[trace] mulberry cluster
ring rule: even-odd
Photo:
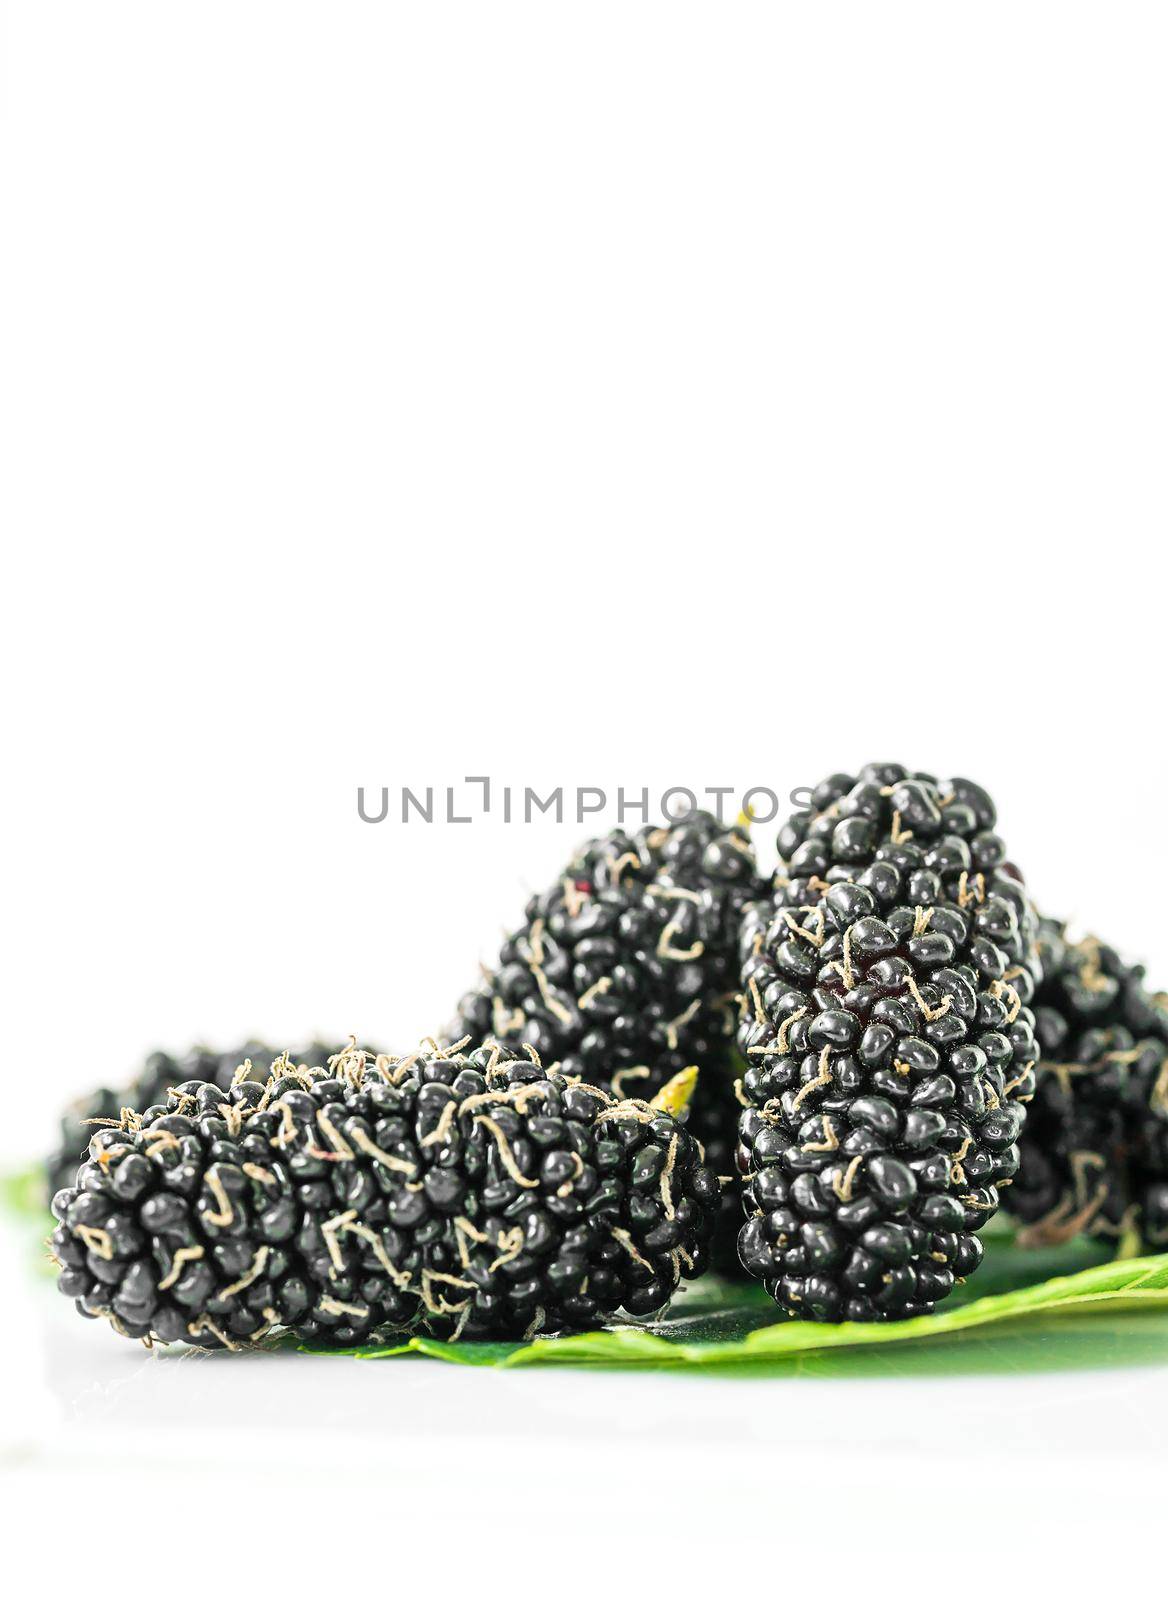
[[[688,1122],[715,1172],[731,1171],[737,1110],[731,1088],[737,1073],[734,1040],[738,988],[737,951],[742,913],[763,890],[749,836],[740,826],[725,826],[708,813],[696,812],[670,826],[644,829],[632,836],[618,830],[585,846],[550,888],[528,901],[523,926],[504,942],[495,971],[463,999],[448,1034],[452,1040],[466,1035],[533,1047],[542,1058],[615,1093],[651,1096],[680,1070],[695,1064],[701,1071]],[[726,1252],[719,1258],[734,1263],[735,1207],[727,1200]]]
[[[794,813],[777,837],[781,862],[774,881],[774,909],[812,908],[829,885],[852,880],[874,862],[888,862],[900,871],[907,903],[926,906],[952,905],[962,913],[969,938],[987,941],[1004,953],[1007,978],[1027,1006],[1040,972],[1036,950],[1037,920],[1016,867],[1009,861],[1003,840],[996,831],[996,807],[985,789],[965,778],[941,780],[896,764],[883,763],[864,766],[857,776],[834,774],[813,789],[809,809]]]
[[[49,1195],[71,1183],[85,1154],[95,1124],[119,1120],[125,1107],[140,1112],[165,1101],[169,1088],[187,1080],[200,1080],[226,1091],[243,1061],[251,1061],[252,1076],[265,1077],[279,1053],[258,1041],[250,1041],[232,1052],[218,1053],[198,1046],[180,1059],[161,1051],[150,1054],[137,1076],[122,1089],[103,1087],[70,1105],[61,1120],[58,1147],[44,1163]],[[312,1067],[324,1067],[337,1048],[314,1043],[295,1056],[297,1061]]]
[[[228,1089],[197,1080],[176,1085],[166,1102],[96,1134],[74,1184],[55,1195],[52,1249],[61,1267],[59,1286],[85,1316],[104,1316],[125,1336],[239,1347],[282,1327],[337,1344],[365,1341],[376,1329],[420,1325],[442,1335],[510,1338],[597,1325],[616,1310],[647,1314],[665,1305],[679,1281],[705,1269],[720,1190],[691,1135],[666,1111],[640,1100],[621,1100],[500,1047],[391,1060],[351,1049],[324,1070],[277,1060],[266,1084],[238,1075]]]
[[[911,904],[910,884],[892,861],[882,859],[814,894],[813,908],[780,910],[763,933],[751,917],[744,928],[744,1014],[739,1038],[747,1062],[738,1157],[749,1218],[738,1239],[741,1260],[782,1306],[802,1317],[825,1321],[897,1319],[930,1312],[982,1259],[978,1231],[999,1207],[999,1186],[1014,1176],[1024,1112],[1017,1100],[1033,1077],[1021,1000],[1006,978],[1008,956],[976,925],[976,909],[942,900]]]
[[[1069,942],[1063,925],[1038,919],[983,788],[886,763],[824,780],[779,832],[779,871],[762,879],[747,832],[699,811],[669,825],[592,840],[528,907],[490,974],[461,1001],[445,1040],[405,1059],[313,1045],[294,1060],[254,1043],[228,1054],[153,1055],[128,1089],[102,1091],[70,1109],[50,1162],[59,1286],[87,1317],[104,1317],[127,1336],[242,1348],[280,1330],[343,1347],[419,1327],[439,1337],[513,1339],[600,1326],[617,1311],[650,1315],[711,1263],[755,1275],[785,1311],[810,1320],[891,1320],[929,1313],[981,1262],[981,1229],[1002,1204],[1022,1223],[1022,1241],[1055,1242],[1085,1233],[1168,1247],[1168,1003],[1107,945]],[[747,1221],[716,1175],[736,1167]]]
[[[1138,1235],[1144,1247],[1159,1248],[1168,1243],[1168,1017],[1163,996],[1148,992],[1143,967],[1128,964],[1114,949],[1093,938],[1071,943],[1062,924],[1043,919],[1040,938],[1044,978],[1035,998],[1035,1017],[1043,1057],[1021,1147],[1021,1167],[1005,1207],[1023,1223],[1023,1243],[1057,1243],[1081,1233],[1108,1238]]]

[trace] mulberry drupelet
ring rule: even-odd
[[[343,1344],[365,1341],[376,1329],[420,1325],[440,1335],[511,1338],[597,1325],[620,1307],[636,1315],[661,1309],[679,1282],[705,1268],[720,1191],[694,1140],[669,1112],[642,1101],[620,1100],[499,1047],[372,1061],[358,1050],[345,1051],[328,1070],[304,1068],[279,1059],[267,1084],[240,1078],[227,1090],[197,1081],[180,1085],[163,1105],[97,1133],[74,1185],[55,1195],[52,1250],[62,1268],[59,1286],[86,1316],[105,1316],[127,1336],[241,1346],[284,1326],[305,1337]]]
[[[927,1313],[980,1263],[978,1231],[999,1206],[999,1188],[1017,1169],[1023,1109],[1013,1101],[1033,1075],[1020,998],[1006,978],[1006,956],[988,937],[970,933],[969,912],[951,904],[909,905],[899,869],[880,861],[817,895],[814,909],[781,909],[764,933],[747,929],[741,1046],[747,1060],[739,1154],[749,1218],[738,1239],[743,1264],[782,1305],[798,1316],[822,1321],[896,1319]]]
[[[493,1037],[507,1044],[527,1044],[565,1071],[617,1093],[652,1094],[682,1069],[696,1064],[701,1076],[687,1119],[715,1172],[730,1172],[737,1112],[732,1085],[737,1072],[734,1039],[738,986],[737,949],[743,909],[764,891],[747,831],[696,811],[668,826],[647,828],[631,836],[619,830],[584,847],[549,889],[528,901],[524,925],[504,942],[495,971],[463,999],[447,1036]],[[737,1224],[733,1202],[728,1200],[727,1249],[718,1262],[736,1266],[732,1247]]]

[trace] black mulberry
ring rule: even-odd
[[[549,889],[528,901],[523,926],[504,942],[495,971],[462,1000],[448,1037],[496,1038],[505,1043],[531,1045],[542,1058],[615,1093],[651,1096],[681,1069],[695,1064],[701,1072],[688,1120],[715,1172],[731,1171],[737,1110],[733,1097],[738,937],[743,908],[763,891],[748,833],[696,811],[669,826],[647,828],[631,836],[619,830],[584,847]],[[734,1204],[728,1199],[727,1249],[718,1262],[736,1265],[732,1244],[738,1226]]]
[[[763,934],[747,932],[741,1046],[747,1061],[739,1154],[749,1218],[738,1239],[742,1262],[782,1306],[801,1317],[824,1321],[894,1319],[927,1313],[979,1264],[983,1250],[976,1233],[999,1206],[999,1185],[1014,1176],[1024,1109],[1012,1100],[1026,1085],[1010,1035],[1023,1011],[1017,992],[1005,981],[1006,957],[1000,947],[970,930],[971,910],[948,903],[907,905],[901,871],[882,860],[816,894],[813,909],[781,909]]]
[[[1039,936],[1044,976],[1033,1007],[1043,1056],[1021,1146],[1021,1168],[1003,1204],[1023,1224],[1022,1243],[1059,1243],[1078,1234],[1112,1238],[1137,1235],[1145,1247],[1162,1248],[1168,1241],[1168,1016],[1164,996],[1149,992],[1142,966],[1129,964],[1111,947],[1094,938],[1071,942],[1062,924],[1044,918]]]
[[[720,1190],[691,1135],[670,1114],[642,1101],[622,1101],[497,1046],[466,1055],[434,1054],[397,1061],[346,1051],[328,1071],[277,1060],[269,1082],[183,1083],[160,1105],[96,1134],[74,1185],[55,1195],[52,1250],[62,1269],[58,1285],[86,1316],[104,1315],[126,1336],[239,1346],[281,1327],[340,1344],[363,1341],[376,1329],[420,1325],[443,1335],[512,1338],[597,1325],[619,1308],[638,1315],[662,1308],[681,1279],[705,1269]]]

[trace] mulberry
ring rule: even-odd
[[[1039,936],[1044,978],[1035,997],[1035,1019],[1043,1056],[1021,1146],[1021,1167],[1004,1206],[1023,1224],[1022,1243],[1057,1243],[1081,1233],[1101,1237],[1139,1236],[1145,1247],[1159,1248],[1168,1242],[1168,1013],[1164,997],[1148,991],[1143,967],[1129,964],[1111,947],[1093,938],[1071,943],[1062,924],[1044,918]]]
[[[1007,958],[1000,946],[969,926],[976,914],[949,902],[910,905],[901,869],[884,859],[816,893],[812,909],[781,909],[762,935],[747,925],[741,1046],[747,1060],[738,1157],[749,1218],[738,1239],[742,1263],[788,1311],[812,1320],[887,1320],[927,1313],[980,1263],[979,1230],[999,1207],[999,1187],[1016,1172],[1023,1108],[1014,1101],[1028,1078],[1009,1034],[1020,1025],[1021,1000],[1005,978]]]
[[[764,891],[748,834],[739,826],[725,826],[708,813],[695,812],[669,826],[646,828],[633,836],[617,831],[584,847],[549,889],[529,900],[523,926],[504,942],[495,972],[462,1000],[448,1037],[487,1038],[530,1046],[566,1073],[618,1093],[653,1094],[683,1068],[696,1064],[701,1074],[687,1121],[715,1172],[731,1172],[737,1111],[732,1088],[739,1067],[734,1054],[738,938],[743,909]],[[736,1265],[733,1246],[738,1220],[730,1198],[718,1265]]]
[[[511,1338],[597,1325],[620,1307],[636,1315],[661,1309],[679,1283],[705,1268],[720,1191],[694,1140],[669,1112],[642,1101],[621,1100],[496,1046],[468,1054],[440,1053],[399,1060],[346,1051],[329,1070],[300,1067],[279,1058],[266,1084],[239,1076],[227,1091],[211,1083],[181,1083],[163,1104],[96,1134],[74,1185],[55,1195],[52,1250],[61,1267],[59,1286],[85,1316],[104,1316],[125,1336],[241,1346],[282,1327],[338,1344],[362,1342],[376,1329],[420,1325],[440,1335]]]

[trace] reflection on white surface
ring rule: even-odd
[[[1147,1526],[1163,1493],[1163,1439],[1168,1418],[1168,1366],[1039,1375],[856,1379],[707,1377],[687,1374],[458,1367],[420,1358],[369,1361],[288,1353],[148,1352],[79,1317],[46,1281],[30,1281],[26,1241],[3,1233],[2,1271],[15,1301],[4,1323],[0,1370],[22,1374],[1,1415],[6,1505],[38,1538],[53,1539],[61,1503],[131,1509],[137,1550],[168,1562],[175,1507],[225,1507],[233,1498],[291,1507],[306,1495],[311,1538],[281,1551],[302,1579],[330,1577],[329,1545],[320,1543],[322,1507],[358,1494],[406,1545],[392,1557],[395,1574],[426,1573],[434,1541],[475,1542],[475,1572],[509,1569],[502,1524],[524,1506],[523,1558],[557,1560],[569,1531],[604,1530],[595,1559],[659,1581],[663,1539],[682,1538],[691,1583],[719,1584],[729,1559],[771,1561],[783,1527],[799,1529],[782,1565],[792,1581],[838,1541],[888,1553],[891,1528],[901,1526],[918,1561],[949,1562],[958,1508],[1021,1495],[1026,1515],[1005,1517],[993,1536],[994,1559],[1040,1575],[1053,1542],[1066,1542],[1070,1510],[1088,1506],[1095,1538],[1083,1562],[1103,1561],[1107,1527]],[[270,1555],[248,1547],[233,1567],[240,1581],[270,1582]],[[384,1572],[381,1547],[366,1542],[350,1555],[350,1574]]]
[[[31,1281],[19,1253],[7,1240],[8,1280],[14,1284],[17,1309],[3,1335],[11,1347],[19,1329],[24,1385],[24,1446],[56,1456],[109,1456],[113,1444],[163,1459],[218,1447],[227,1433],[264,1434],[282,1451],[294,1440],[341,1431],[349,1441],[409,1443],[414,1450],[478,1440],[522,1444],[560,1436],[576,1448],[666,1449],[684,1455],[726,1450],[772,1454],[793,1448],[827,1457],[845,1446],[852,1459],[891,1450],[930,1452],[949,1448],[948,1418],[962,1415],[963,1451],[972,1456],[1024,1450],[1044,1454],[1158,1450],[1168,1412],[1168,1366],[1028,1375],[850,1379],[720,1377],[694,1374],[527,1368],[508,1371],[455,1366],[419,1357],[370,1361],[341,1356],[309,1357],[290,1351],[232,1353],[143,1348],[81,1318],[47,1281]],[[28,1373],[29,1335],[36,1339],[38,1375]]]

